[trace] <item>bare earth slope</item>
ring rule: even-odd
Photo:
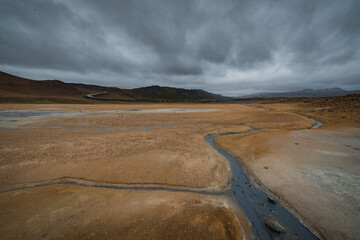
[[[33,80],[16,76],[0,71],[0,103],[12,102],[17,103],[92,103],[96,102],[99,103],[99,99],[110,101],[177,101],[193,101],[204,100],[225,99],[225,97],[198,89],[187,89],[168,87],[153,86],[131,89],[123,89],[115,87],[109,87],[76,83],[67,83],[57,80]],[[99,93],[103,92],[107,94],[100,95],[96,98],[85,98],[86,95]]]
[[[73,87],[72,86],[61,81],[55,80],[50,80],[38,81],[19,77],[9,74],[0,71],[0,102],[9,102],[13,101],[22,102],[30,102],[37,101],[41,103],[45,101],[59,101],[62,99],[63,102],[79,101],[86,102],[86,100],[81,98],[86,94],[91,92]]]

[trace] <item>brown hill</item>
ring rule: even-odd
[[[33,80],[16,76],[6,73],[0,71],[0,102],[64,102],[83,101],[83,96],[91,92],[90,90],[79,89],[61,81],[57,80],[42,80],[44,81]]]
[[[4,72],[0,72],[0,102],[17,102],[46,103],[50,102],[69,103],[88,103],[100,100],[115,101],[176,101],[178,102],[189,101],[214,100],[227,99],[221,95],[215,94],[198,89],[187,89],[167,87],[154,86],[131,89],[123,89],[115,87],[106,87],[102,86],[77,83],[67,83],[57,80],[33,80],[15,76]]]
[[[170,87],[153,86],[130,89],[122,89],[114,87],[103,87],[95,85],[76,84],[71,83],[71,85],[80,89],[84,89],[91,90],[97,92],[107,92],[102,94],[95,94],[89,98],[101,100],[128,101],[166,101],[179,102],[190,101],[213,100],[228,99],[222,95],[210,93],[200,89],[186,89]]]
[[[89,91],[92,93],[106,92],[106,94],[100,94],[97,98],[95,93],[94,98],[90,98],[93,99],[102,100],[106,100],[110,101],[112,100],[117,101],[121,100],[122,101],[136,101],[138,100],[137,96],[132,93],[132,90],[118,88],[116,87],[107,87],[103,86],[93,85],[78,83],[70,83],[70,85],[79,89],[83,91]]]
[[[168,87],[152,86],[147,87],[139,88],[131,90],[134,95],[140,96],[145,99],[160,100],[186,101],[191,100],[195,101],[198,100],[212,100],[227,99],[224,96],[217,94],[210,93],[200,89],[187,89]]]

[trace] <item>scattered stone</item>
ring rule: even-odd
[[[265,208],[266,208],[266,205],[265,204],[261,202],[258,202],[256,203]]]
[[[271,204],[276,204],[276,203],[275,199],[269,196],[268,197],[268,202],[273,203]]]
[[[266,227],[267,227],[272,230],[280,234],[282,234],[286,232],[285,226],[284,228],[280,223],[273,219],[270,219],[265,222]]]

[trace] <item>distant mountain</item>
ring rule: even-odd
[[[323,97],[340,96],[344,96],[348,94],[360,93],[360,90],[348,91],[345,90],[341,88],[328,88],[324,89],[319,89],[315,90],[311,89],[305,89],[297,91],[281,92],[264,92],[253,94],[240,96],[239,98],[287,98],[308,97]]]
[[[221,95],[215,94],[198,89],[187,89],[167,87],[153,86],[131,89],[123,89],[115,87],[109,87],[76,83],[67,83],[57,80],[45,80],[41,81],[28,79],[16,76],[6,73],[0,71],[0,102],[92,102],[95,100],[122,101],[192,101],[207,100],[228,99]],[[88,99],[83,98],[89,95]],[[103,93],[101,94],[95,94],[93,93]]]
[[[223,96],[218,94],[214,94],[203,90],[197,89],[186,89],[169,87],[153,86],[131,89],[123,89],[112,87],[102,87],[94,85],[76,84],[70,84],[79,88],[91,90],[95,90],[99,92],[107,92],[107,94],[100,94],[97,98],[104,100],[121,100],[144,101],[188,101],[207,100],[228,99]]]
[[[137,88],[128,91],[134,94],[132,95],[136,98],[147,100],[173,100],[177,101],[196,100],[201,100],[222,99],[226,98],[221,95],[215,94],[199,89],[187,89],[168,87],[152,86],[147,87]]]

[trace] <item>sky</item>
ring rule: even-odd
[[[309,88],[317,89],[322,88],[341,87],[347,90],[360,89],[360,0],[354,0],[214,0],[182,1],[174,0],[153,0],[149,1],[125,0],[21,0],[0,0],[0,70],[9,73],[33,79],[57,79],[66,82],[77,82],[125,88],[133,88],[154,85],[201,89],[229,96],[236,96],[267,91],[288,91]]]

